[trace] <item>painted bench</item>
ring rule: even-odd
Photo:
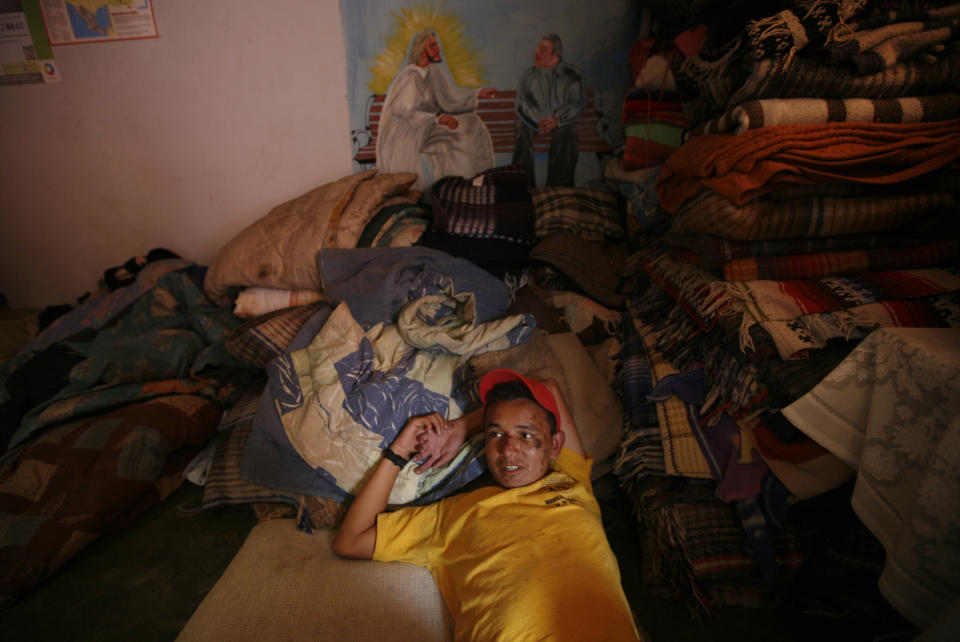
[[[516,90],[498,90],[494,98],[480,98],[476,112],[487,127],[491,136],[495,153],[512,153],[514,145],[514,124],[516,120],[515,104]],[[368,98],[366,109],[366,129],[353,131],[354,159],[361,167],[370,167],[376,163],[376,140],[385,94],[375,94]],[[586,105],[577,122],[576,129],[578,135],[580,152],[594,152],[600,159],[603,155],[615,153],[615,149],[600,135],[598,126],[599,120],[595,106],[593,89],[587,89]],[[537,136],[533,149],[538,153],[548,153],[550,136]]]

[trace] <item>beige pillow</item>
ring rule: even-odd
[[[615,453],[621,439],[623,414],[622,405],[616,393],[575,334],[571,333],[548,334],[539,330],[526,342],[510,349],[485,353],[471,358],[467,364],[478,377],[495,368],[508,368],[533,379],[552,378],[556,380],[571,410],[585,449],[594,457],[595,465],[592,474],[594,480],[611,469],[608,461]]]
[[[424,568],[400,562],[389,563],[340,559],[330,551],[331,529],[312,535],[296,530],[293,519],[277,519],[260,523],[253,529],[237,555],[194,613],[178,637],[177,641],[210,640],[250,641],[293,640],[360,642],[416,640],[420,642],[453,640],[453,622],[432,575]]]
[[[385,199],[407,191],[417,176],[411,173],[377,174],[375,170],[350,175],[316,188],[296,198],[275,207],[265,216],[243,230],[220,250],[206,274],[204,288],[209,297],[220,306],[230,303],[228,294],[231,287],[255,286],[295,290],[321,290],[321,283],[316,265],[316,252],[322,248],[355,247],[356,239],[352,229],[359,220],[368,221]],[[348,221],[351,230],[344,232],[343,240],[338,239],[338,230],[343,219]]]

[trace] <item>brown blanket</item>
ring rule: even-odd
[[[658,179],[657,190],[660,204],[669,212],[676,212],[688,200],[707,188],[712,189],[737,204],[743,204],[760,195],[781,187],[794,184],[843,183],[887,184],[904,181],[953,163],[960,155],[960,119],[927,123],[901,124],[842,123],[820,125],[787,125],[761,128],[738,135],[720,134],[699,136],[691,139],[670,156]]]

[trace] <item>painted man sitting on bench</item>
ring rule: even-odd
[[[351,505],[333,543],[333,550],[342,557],[410,562],[430,569],[454,619],[456,640],[635,640],[639,638],[621,583],[616,559],[608,543],[590,481],[592,458],[585,453],[573,418],[555,382],[535,382],[509,370],[494,370],[482,378],[479,389],[484,408],[451,422],[436,414],[409,419]],[[412,458],[427,459],[418,471],[445,464],[469,435],[483,430],[486,460],[495,484],[450,497],[433,504],[386,512],[388,496],[401,468]]]

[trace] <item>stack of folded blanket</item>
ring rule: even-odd
[[[687,572],[664,575],[680,591],[701,604],[756,604],[757,592],[729,589],[764,586],[769,596],[811,550],[782,543],[796,498],[816,502],[853,475],[849,469],[791,425],[778,411],[819,383],[872,329],[883,326],[943,327],[960,325],[960,234],[956,225],[960,148],[960,95],[951,92],[960,80],[959,4],[932,9],[874,7],[873,3],[796,0],[781,12],[752,21],[731,41],[705,45],[698,55],[670,56],[671,75],[690,125],[686,140],[657,168],[654,200],[645,188],[647,211],[635,213],[642,228],[654,220],[669,220],[667,232],[647,237],[627,263],[627,281],[634,285],[627,307],[635,335],[623,344],[619,375],[629,426],[616,467],[622,483],[636,497],[640,519],[662,536],[661,560],[685,558]],[[745,571],[736,579],[696,557],[693,530],[672,539],[666,535],[679,532],[684,495],[662,480],[680,477],[696,488],[704,478],[742,524],[742,542],[713,556]],[[636,173],[638,186],[649,188],[650,169]]]

